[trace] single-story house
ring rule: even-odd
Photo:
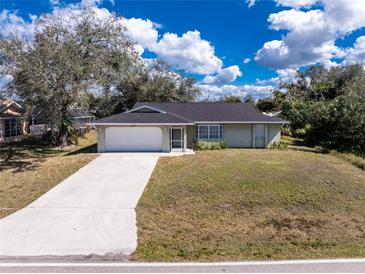
[[[21,118],[23,110],[21,106],[13,100],[7,99],[0,99],[0,143],[7,143],[21,140],[24,135],[26,126],[24,122],[21,121]]]
[[[199,140],[224,140],[230,148],[265,148],[281,139],[281,126],[287,122],[279,118],[265,115],[256,111],[250,103],[224,103],[212,102],[162,103],[137,102],[131,110],[97,120],[92,123],[96,128],[98,152],[139,151],[160,151],[164,152],[175,151],[184,151],[188,148],[192,148],[193,142]]]

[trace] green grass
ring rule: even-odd
[[[161,158],[137,207],[138,237],[138,248],[131,259],[145,261],[212,261],[221,260],[319,258],[354,257],[365,257],[365,172],[350,163],[332,155],[304,151],[284,150],[226,150],[199,152],[195,155],[173,158]]]
[[[95,152],[96,132],[92,131],[79,139],[79,145],[65,150],[57,149],[30,142],[18,143],[0,146],[0,218],[4,217],[26,206],[69,176],[91,161],[96,158],[97,154]]]
[[[337,157],[347,161],[359,168],[365,170],[365,158],[354,154],[355,153],[344,152],[340,152],[335,150],[331,150],[325,149],[319,146],[311,147],[304,146],[303,141],[303,139],[299,138],[295,138],[287,136],[283,136],[282,138],[285,142],[289,144],[289,148],[295,150],[308,151],[317,153],[330,154]]]

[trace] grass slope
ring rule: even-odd
[[[137,207],[138,235],[139,245],[132,259],[150,261],[201,261],[251,259],[327,258],[340,257],[365,257],[365,172],[348,162],[333,156],[309,152],[286,150],[225,150],[199,152],[195,155],[176,158],[161,158]]]
[[[86,136],[79,139],[79,146],[65,150],[58,150],[34,144],[25,144],[21,143],[9,145],[0,146],[0,218],[4,217],[26,206],[69,176],[91,161],[96,158],[97,154],[93,153],[95,144],[96,136],[95,132],[89,132]]]

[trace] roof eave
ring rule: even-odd
[[[102,122],[98,123],[88,123],[88,125],[97,126],[104,126],[102,125],[109,126],[145,126],[149,125],[150,126],[169,125],[194,125],[194,123],[113,123]]]
[[[104,122],[88,123],[88,125],[99,126],[118,126],[116,125],[125,126],[133,126],[148,125],[152,126],[159,125],[185,125],[206,124],[212,123],[219,124],[288,124],[291,122],[285,121],[195,121],[197,122],[181,123],[112,123]]]

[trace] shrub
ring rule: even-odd
[[[225,140],[217,141],[209,141],[197,140],[199,141],[194,141],[193,145],[193,149],[196,150],[216,150],[228,148]]]
[[[284,136],[292,136],[292,132],[290,128],[291,127],[285,126],[283,128],[282,126],[281,134]]]
[[[269,148],[272,149],[286,149],[288,148],[288,144],[285,140],[281,140],[278,142],[276,142],[270,145]]]

